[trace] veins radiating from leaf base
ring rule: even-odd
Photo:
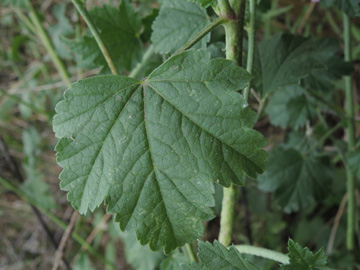
[[[152,249],[157,250],[163,248],[167,254],[177,247],[201,237],[203,233],[202,221],[211,219],[213,215],[211,208],[214,204],[213,191],[213,180],[228,186],[231,181],[238,184],[243,184],[244,173],[254,177],[265,169],[267,154],[262,148],[267,142],[259,133],[251,129],[256,116],[247,106],[241,95],[236,92],[239,86],[246,86],[250,79],[249,73],[226,60],[210,60],[210,55],[202,51],[188,51],[171,58],[151,74],[145,82],[121,76],[104,76],[87,79],[75,84],[65,93],[65,101],[60,102],[56,108],[57,114],[54,119],[54,130],[57,136],[62,138],[56,148],[58,152],[58,162],[64,169],[61,175],[61,187],[69,192],[68,198],[81,213],[86,213],[88,209],[93,210],[105,199],[108,212],[115,214],[122,230],[135,230],[138,238],[142,244],[149,244]]]

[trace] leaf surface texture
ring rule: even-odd
[[[69,191],[68,198],[81,213],[86,213],[88,209],[93,210],[105,200],[108,212],[117,214],[116,218],[122,230],[136,230],[137,236],[142,244],[149,243],[153,250],[164,248],[166,253],[185,243],[201,237],[203,232],[202,221],[211,219],[213,215],[210,207],[214,206],[212,181],[216,181],[225,186],[229,186],[231,182],[243,184],[245,174],[254,178],[266,168],[267,154],[263,149],[267,142],[260,133],[252,129],[257,115],[249,108],[241,95],[236,91],[249,85],[250,75],[243,69],[238,67],[231,61],[223,59],[210,60],[210,54],[204,51],[188,51],[172,57],[152,73],[144,82],[123,76],[100,76],[78,82],[65,92],[65,100],[57,105],[53,124],[56,135],[60,140],[56,148],[58,162],[64,169],[60,176],[62,189]]]

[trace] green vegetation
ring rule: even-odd
[[[222,269],[265,270],[286,269],[293,270],[360,269],[359,204],[360,156],[359,121],[360,0],[307,1],[267,0],[104,0],[70,1],[0,0],[1,25],[0,34],[5,41],[0,46],[0,241],[0,268],[13,269],[114,269],[167,270]],[[38,249],[31,248],[36,240]]]

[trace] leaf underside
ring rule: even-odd
[[[53,125],[57,137],[61,139],[56,147],[57,161],[64,169],[60,176],[62,189],[68,191],[68,198],[74,207],[82,213],[86,213],[88,209],[93,210],[105,200],[108,212],[115,214],[122,230],[136,230],[137,236],[142,244],[149,243],[151,249],[156,250],[163,248],[167,254],[177,247],[201,237],[203,233],[202,221],[211,219],[213,215],[210,207],[214,206],[212,181],[216,181],[225,186],[244,183],[244,174],[254,178],[266,168],[267,154],[262,148],[266,145],[266,141],[261,134],[252,129],[257,116],[247,105],[241,95],[235,92],[249,85],[250,75],[243,69],[238,67],[231,61],[223,59],[210,60],[210,55],[203,51],[187,51],[171,58],[154,71],[144,82],[124,76],[100,76],[80,81],[65,92],[65,100],[57,105]]]

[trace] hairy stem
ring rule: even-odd
[[[81,2],[80,0],[72,0],[73,3],[76,8],[88,26],[94,37],[106,61],[113,75],[118,75],[118,72],[112,60],[106,47],[101,38],[99,33],[88,12]]]
[[[204,28],[191,39],[174,53],[174,55],[176,55],[192,47],[193,46],[205,36],[218,26],[228,21],[226,18],[222,17],[219,17],[213,21],[208,25]]]
[[[220,226],[219,238],[219,242],[225,246],[229,246],[231,244],[233,227],[234,210],[236,201],[236,195],[237,187],[232,184],[229,188],[224,188],[223,191],[223,196],[221,213]]]
[[[347,218],[347,233],[346,240],[348,250],[354,250],[354,246],[355,216],[355,176],[348,166],[346,170],[347,178],[347,191],[348,195]],[[355,130],[353,118],[354,118],[354,106],[352,86],[352,76],[345,76],[345,88],[346,110],[348,123],[347,127],[348,151],[353,151],[355,144]],[[344,25],[344,45],[345,61],[350,62],[351,60],[351,42],[350,31],[351,25],[349,16],[344,13],[343,15]]]
[[[255,39],[255,25],[256,5],[255,0],[249,0],[249,10],[250,24],[248,30],[248,45],[247,62],[247,66],[246,68],[249,73],[252,74],[253,64],[254,59]],[[248,102],[251,88],[251,82],[250,84],[244,91],[244,97]]]
[[[235,61],[238,66],[242,66],[242,50],[244,21],[245,9],[245,0],[238,0],[241,2],[236,4],[239,10],[234,11],[227,0],[218,0],[218,7],[215,9],[218,15],[229,19],[229,21],[223,24],[225,29],[226,41],[226,58]],[[229,246],[231,242],[233,227],[234,210],[236,199],[236,194],[237,188],[233,184],[228,188],[224,188],[221,214],[219,238],[219,242],[225,246]]]
[[[53,45],[47,33],[41,23],[39,18],[30,1],[29,2],[29,16],[32,22],[32,25],[35,31],[34,34],[36,34],[39,38],[46,49],[50,57],[50,58],[58,71],[62,79],[69,87],[71,83],[70,78],[70,77],[63,63],[56,53]],[[31,26],[29,25],[29,26],[31,30]]]
[[[258,256],[264,258],[268,259],[285,264],[289,264],[289,258],[287,255],[274,251],[263,248],[255,247],[256,246],[240,245],[236,245],[235,248],[241,253]]]

